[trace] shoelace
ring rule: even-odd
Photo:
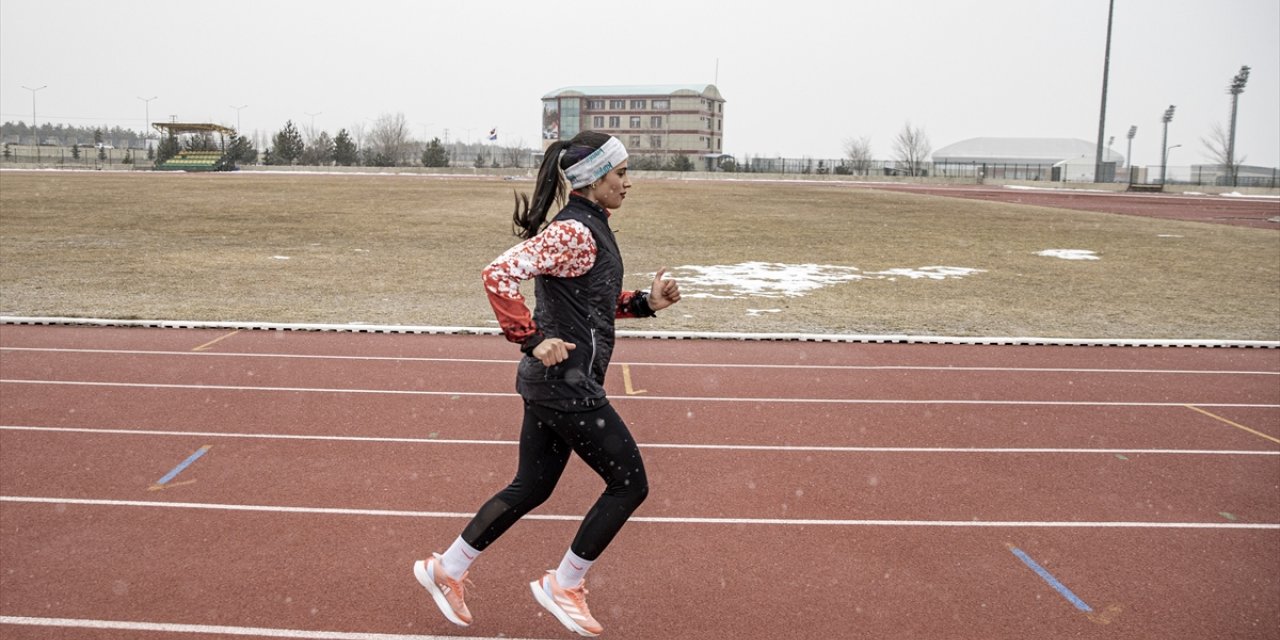
[[[589,617],[593,617],[590,613],[584,597],[589,593],[583,585],[575,588],[564,588],[565,592],[570,596],[583,614]]]

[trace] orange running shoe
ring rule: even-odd
[[[469,571],[456,580],[450,578],[440,565],[440,554],[434,554],[432,559],[425,561],[418,560],[414,566],[414,574],[419,583],[429,592],[436,605],[448,620],[460,626],[468,626],[472,621],[472,617],[464,600],[465,594],[465,582]]]
[[[531,590],[537,602],[550,612],[568,629],[582,636],[595,637],[603,631],[603,627],[590,613],[585,598],[587,591],[582,584],[574,588],[563,588],[557,583],[554,570],[550,570],[539,580],[530,583]]]

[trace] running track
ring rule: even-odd
[[[651,481],[651,496],[589,575],[592,608],[612,638],[985,638],[1276,638],[1280,618],[1280,350],[859,344],[621,340],[610,373],[610,394],[642,445]],[[556,495],[496,543],[473,568],[472,627],[463,631],[444,622],[410,574],[411,562],[451,542],[475,508],[513,474],[520,408],[513,392],[514,350],[499,337],[254,331],[3,326],[0,337],[0,637],[109,639],[174,637],[386,638],[456,636],[545,639],[569,636],[532,601],[526,583],[557,561],[600,485],[582,463],[572,462]]]

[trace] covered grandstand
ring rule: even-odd
[[[1093,180],[1094,163],[1096,156],[1096,144],[1085,140],[1066,138],[1025,138],[979,137],[961,141],[934,151],[932,156],[935,172],[945,176],[951,171],[981,168],[984,177],[1023,180]],[[1103,149],[1104,181],[1114,179],[1116,168],[1124,166],[1126,158],[1110,149]]]
[[[155,170],[182,171],[230,171],[236,169],[235,159],[228,146],[227,141],[228,135],[234,137],[236,133],[234,129],[211,123],[198,123],[160,122],[152,125],[168,139],[176,142],[175,154],[156,163]],[[215,149],[211,138],[212,134],[218,134],[219,138]],[[186,136],[185,145],[182,136]]]

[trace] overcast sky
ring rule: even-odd
[[[556,88],[579,85],[716,83],[726,100],[724,150],[733,154],[839,157],[847,138],[869,136],[876,157],[891,157],[894,134],[908,121],[925,130],[935,149],[972,137],[1059,137],[1094,141],[1097,137],[1108,0],[666,1],[629,2],[226,0],[216,3],[163,0],[1,0],[0,5],[0,112],[5,121],[31,121],[33,88],[38,122],[143,128],[150,96],[150,120],[212,121],[235,126],[238,113],[243,131],[273,133],[288,120],[332,133],[402,111],[417,136],[477,139],[497,126],[500,144],[538,145],[542,96]],[[1162,114],[1171,103],[1178,106],[1169,134],[1172,166],[1209,161],[1201,138],[1230,119],[1230,79],[1247,63],[1253,70],[1239,108],[1237,148],[1248,164],[1280,165],[1280,2],[1273,0],[1116,0],[1106,134],[1116,136],[1115,150],[1124,155],[1129,125],[1138,125],[1132,156],[1137,164],[1159,164]]]

